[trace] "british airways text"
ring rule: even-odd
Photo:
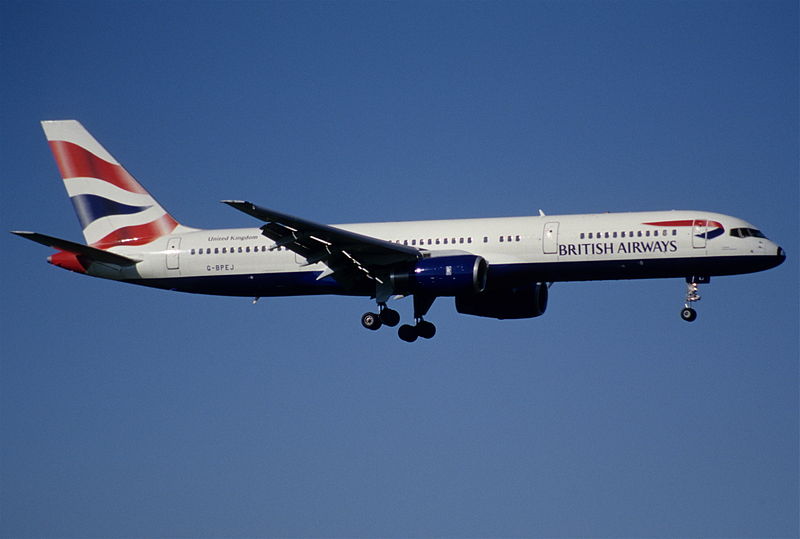
[[[615,243],[611,242],[607,242],[567,244],[559,244],[559,256],[602,255],[623,254],[659,252],[663,253],[672,252],[676,252],[678,248],[676,239],[668,241],[652,241],[644,242],[640,241],[622,242]]]

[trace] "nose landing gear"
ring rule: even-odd
[[[694,321],[697,317],[697,311],[689,305],[700,300],[701,296],[698,292],[699,288],[699,284],[710,282],[710,277],[704,277],[693,276],[686,278],[687,287],[687,291],[684,308],[682,309],[680,314],[682,319],[688,322]]]
[[[681,311],[681,318],[686,321],[690,322],[695,320],[697,316],[697,312],[693,308],[686,306]]]

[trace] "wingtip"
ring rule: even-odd
[[[222,200],[220,201],[234,208],[247,213],[256,209],[256,205],[251,202],[243,200]]]

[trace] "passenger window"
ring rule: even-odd
[[[588,233],[588,237],[589,239],[593,239],[593,233],[589,232],[591,233]]]
[[[675,236],[677,235],[677,229],[673,229],[672,231],[672,235]]]
[[[467,243],[470,244],[471,244],[472,240],[471,237],[468,237],[467,239]]]
[[[242,253],[242,247],[240,247],[242,246],[238,247],[238,252],[241,253]]]
[[[503,242],[504,240],[504,239],[501,235],[499,238],[499,242]]]
[[[621,237],[624,238],[626,237],[626,232],[624,231],[621,232]]]
[[[219,254],[219,248],[214,248],[214,254]]]
[[[654,231],[654,235],[656,238],[659,234],[658,235],[658,230],[656,230]]]
[[[448,238],[444,238],[443,241],[443,242],[446,246],[448,243]]]
[[[488,243],[488,237],[486,236],[485,235],[483,239],[484,243]]]
[[[463,244],[464,242],[464,238],[462,237],[463,238],[459,238],[459,244]]]
[[[520,240],[520,236],[518,235],[515,236],[515,241],[519,242]]]
[[[617,232],[613,232],[612,236],[613,238],[617,238]]]
[[[585,233],[581,232],[583,233],[580,233],[580,239],[584,239],[585,237]]]
[[[435,239],[435,244],[438,245],[440,244],[440,239],[438,238]]]
[[[641,231],[637,231],[637,237],[642,237],[642,231],[640,230]]]
[[[414,246],[416,246],[416,240],[414,239],[412,239],[411,245]],[[403,241],[405,242],[403,243],[407,245],[407,241]]]

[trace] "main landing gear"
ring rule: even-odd
[[[699,284],[710,282],[710,277],[700,277],[695,276],[686,278],[687,288],[687,293],[684,307],[681,311],[681,318],[688,322],[694,321],[697,317],[697,311],[689,305],[702,299],[698,292]]]
[[[363,314],[361,318],[361,323],[366,329],[373,330],[378,330],[384,325],[391,327],[396,326],[400,320],[400,314],[396,311],[385,306],[385,304],[381,304],[379,313],[368,312]]]
[[[404,324],[398,329],[398,335],[404,342],[415,342],[419,337],[427,339],[432,338],[436,332],[435,324],[424,320],[423,316],[427,313],[436,297],[414,294],[414,325]],[[361,322],[365,328],[374,331],[379,329],[384,325],[391,327],[396,326],[400,320],[400,316],[398,312],[387,307],[385,303],[379,303],[379,313],[367,312],[362,315]]]
[[[405,324],[400,327],[398,331],[398,335],[400,339],[406,342],[412,342],[416,341],[418,337],[429,339],[433,337],[436,332],[436,328],[434,324],[419,318],[416,322],[414,326]]]

